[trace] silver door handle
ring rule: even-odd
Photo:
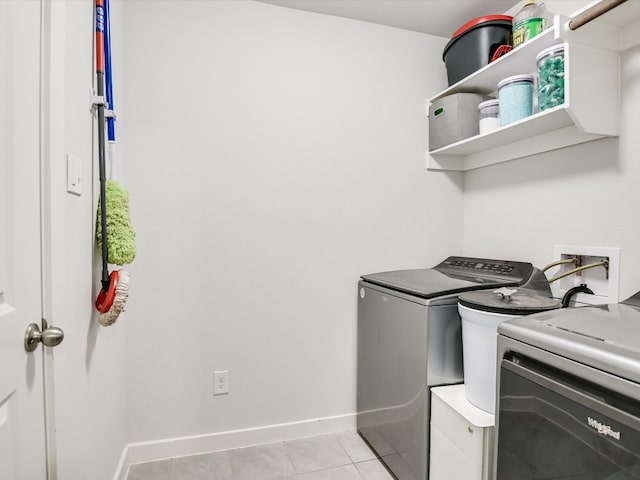
[[[26,329],[24,341],[25,351],[30,352],[35,351],[39,343],[49,347],[54,347],[60,344],[64,338],[64,333],[59,327],[49,327],[41,332],[40,328],[36,323],[32,323]]]

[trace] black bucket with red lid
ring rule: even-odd
[[[453,85],[472,73],[488,64],[496,53],[504,52],[507,48],[499,48],[503,46],[512,46],[512,17],[507,15],[490,15],[476,18],[466,23],[459,28],[445,47],[443,53],[443,59],[447,68],[448,84]]]

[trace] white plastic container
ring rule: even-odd
[[[528,314],[559,308],[560,300],[542,296],[531,290],[502,288],[495,291],[480,291],[463,293],[459,297],[458,309],[462,320],[463,359],[465,395],[468,401],[477,407],[491,414],[495,414],[496,393],[497,349],[497,329],[502,322]]]
[[[500,127],[499,110],[499,100],[495,99],[491,99],[483,102],[478,105],[479,117],[479,133],[480,135],[488,133],[497,129]]]
[[[462,321],[463,353],[463,361],[465,389],[465,395],[468,401],[477,407],[491,414],[495,414],[496,366],[497,344],[497,328],[501,322],[518,317],[520,315],[491,314],[459,305],[459,311]]]

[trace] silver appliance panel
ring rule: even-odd
[[[512,338],[539,348],[633,381],[640,384],[640,310],[636,307],[624,304],[611,304],[597,307],[568,308],[526,316],[503,323],[498,328],[499,334]]]
[[[461,330],[455,296],[433,302],[422,299],[412,301],[395,291],[360,281],[358,301],[358,367],[357,416],[358,430],[397,477],[403,480],[427,479],[427,463],[430,386],[459,383],[463,380]]]

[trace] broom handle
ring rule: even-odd
[[[107,225],[106,216],[106,179],[105,156],[105,109],[104,104],[99,103],[97,108],[98,112],[98,148],[99,168],[100,190],[100,211],[102,254],[102,273],[101,282],[103,291],[108,291],[110,284],[108,268]],[[104,0],[95,0],[96,30],[95,29],[96,41],[96,61],[97,95],[100,97],[105,95],[104,81]]]
[[[104,8],[104,35],[103,39],[104,51],[104,64],[105,86],[105,98],[110,110],[114,110],[112,71],[111,52],[110,19],[110,4],[109,0],[103,0]],[[109,142],[115,141],[115,121],[114,117],[109,117],[107,120],[107,137]]]
[[[104,50],[105,66],[104,70],[105,74],[105,96],[108,107],[113,113],[115,109],[113,93],[113,83],[111,53],[110,16],[110,0],[103,0],[104,4]],[[109,179],[117,179],[115,144],[116,139],[115,132],[115,116],[106,118],[107,124],[108,153],[109,161]]]

